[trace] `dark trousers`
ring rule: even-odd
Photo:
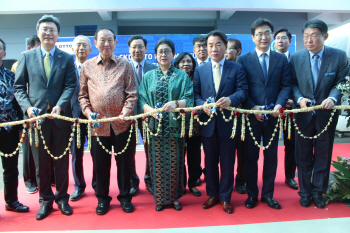
[[[96,171],[96,195],[99,203],[109,203],[112,199],[109,195],[110,178],[111,160],[111,155],[104,150],[101,146],[97,140],[97,137],[93,136],[91,139],[91,150],[93,157],[95,165]],[[130,187],[130,176],[129,159],[133,156],[135,139],[133,139],[127,148],[124,153],[120,154],[115,157],[116,161],[117,169],[117,177],[118,185],[120,193],[117,197],[120,202],[127,202],[131,201],[132,197],[129,193]],[[113,145],[115,153],[122,151],[126,144],[129,136],[130,126],[127,130],[118,135],[115,135],[112,128],[110,128],[111,133],[109,137],[99,137],[100,142],[110,151]]]
[[[51,206],[54,200],[57,204],[68,203],[69,195],[67,192],[69,180],[68,174],[69,164],[69,153],[64,151],[68,146],[69,139],[71,131],[71,127],[59,127],[55,124],[54,120],[46,118],[41,127],[46,145],[54,156],[57,157],[61,155],[65,152],[64,156],[62,158],[53,160],[44,147],[41,137],[39,135],[39,147],[35,147],[35,134],[33,129],[32,136],[33,143],[31,147],[34,159],[36,170],[38,189],[39,187],[39,201],[41,206]],[[56,193],[54,194],[51,188],[51,172],[50,163],[53,166],[56,186]]]
[[[29,140],[29,138],[22,144],[23,162],[23,177],[25,185],[27,188],[32,187],[37,187],[36,175],[36,171],[34,159]],[[51,174],[51,183],[55,185],[54,167],[53,162],[53,158],[51,158],[50,166]],[[52,147],[48,150],[52,151]],[[27,136],[29,137],[28,134],[27,132]]]
[[[36,176],[35,165],[33,156],[30,145],[29,141],[29,137],[22,145],[23,159],[23,177],[25,185],[28,188],[33,187],[37,187]]]
[[[235,180],[235,186],[241,186],[245,185],[246,181],[245,174],[245,164],[244,145],[244,141],[241,140],[241,124],[239,124],[240,120],[240,118],[239,117],[238,124],[235,138],[237,139],[237,168]]]
[[[134,137],[133,135],[132,140],[135,140],[134,146],[135,144],[133,156],[131,156],[130,161],[130,177],[131,187],[138,187],[140,182],[139,179],[139,178],[136,172],[135,156],[136,154],[136,137],[135,130],[133,131]],[[151,177],[150,175],[149,158],[148,145],[146,142],[142,142],[144,143],[144,149],[146,157],[146,166],[144,178],[145,183],[148,184],[152,185]],[[138,127],[140,130],[142,138],[143,138],[142,121],[142,119],[138,119],[137,122],[138,123]]]
[[[189,175],[188,182],[188,186],[191,190],[191,188],[196,187],[196,182],[200,177],[202,173],[202,169],[200,165],[201,163],[201,136],[194,136],[190,138],[186,132],[186,135],[185,142],[186,146],[184,151],[185,155],[187,152],[188,177]],[[186,169],[184,169],[184,187],[186,187],[187,182],[187,178]]]
[[[245,148],[246,170],[246,185],[249,198],[250,197],[258,197],[259,192],[258,185],[258,163],[260,148],[256,146],[247,126],[245,137]],[[273,140],[269,148],[263,151],[264,156],[263,169],[263,180],[262,197],[267,198],[272,198],[274,191],[274,184],[276,175],[277,165],[277,159],[278,139],[279,133],[277,131]],[[271,118],[274,116],[269,116],[269,119],[265,126],[262,122],[257,122],[257,124],[251,125],[253,134],[257,142],[260,144],[261,140],[261,135],[263,138],[263,145],[266,146],[269,142],[272,136],[275,127],[275,123],[271,122]],[[256,115],[248,115],[249,119],[251,123],[258,120],[252,119]]]
[[[0,155],[3,169],[4,194],[5,202],[8,204],[10,204],[17,201],[18,199],[17,191],[18,187],[18,159],[19,153],[18,155],[18,151],[14,156],[8,157],[1,156]],[[8,132],[4,128],[0,128],[0,151],[8,154],[14,152],[18,145],[19,139],[19,131],[13,128]]]
[[[210,137],[206,137],[202,136],[202,141],[205,153],[206,180],[206,191],[208,196],[214,196],[219,197],[223,201],[230,201],[233,189],[234,179],[234,167],[235,157],[236,143],[236,139],[233,139],[220,137],[217,127],[215,127],[213,135]],[[220,161],[220,166],[221,178],[219,174],[219,170],[218,165]]]
[[[300,187],[300,191],[298,193],[301,197],[305,196],[308,197],[316,195],[318,196],[326,193],[328,185],[330,168],[335,131],[338,120],[338,114],[335,114],[332,121],[327,130],[315,139],[305,139],[296,133],[296,159],[298,171],[298,178]],[[307,136],[313,136],[319,133],[323,130],[327,123],[321,124],[319,118],[318,114],[316,114],[305,128],[300,129],[301,133]]]
[[[81,145],[79,149],[77,147],[77,135],[75,132],[74,137],[70,148],[72,156],[72,171],[74,179],[75,184],[74,185],[75,190],[80,191],[84,191],[86,187],[86,182],[85,182],[83,165],[84,147],[86,136],[88,135],[87,130],[87,125],[85,124],[81,124],[80,127],[80,139]],[[92,186],[95,191],[96,189],[96,170],[93,162],[93,169]]]
[[[288,126],[287,124],[286,130],[283,131],[284,135],[285,155],[284,165],[285,171],[285,178],[288,179],[294,179],[295,177],[296,166],[295,155],[295,127],[293,122],[291,122],[291,137],[292,138],[288,139]]]

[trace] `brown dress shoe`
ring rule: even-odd
[[[212,207],[218,203],[219,203],[220,199],[219,198],[214,196],[210,196],[208,200],[203,204],[202,208],[204,209],[208,209]]]
[[[230,202],[221,201],[220,199],[220,202],[223,208],[223,211],[229,214],[232,214],[233,212],[233,208]]]

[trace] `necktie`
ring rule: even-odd
[[[79,76],[80,76],[81,65],[80,63],[77,69],[78,73]],[[79,78],[79,77],[78,77],[78,78]]]
[[[141,66],[142,68],[141,64],[138,64],[137,67],[137,77],[140,84],[142,80],[142,71]]]
[[[219,68],[221,64],[220,63],[216,63],[216,68],[214,72],[214,80],[216,93],[218,92],[220,84],[221,79],[221,75],[220,70]]]
[[[49,56],[50,56],[50,52],[46,52],[46,55],[44,59],[44,66],[45,72],[47,79],[48,80],[49,80],[50,72],[51,70]]]
[[[311,68],[313,79],[313,89],[315,90],[316,85],[318,77],[319,71],[319,55],[313,55],[312,57],[312,61]]]
[[[202,61],[203,62],[200,62],[199,66],[203,65],[204,64],[206,63]]]
[[[262,53],[262,60],[261,65],[263,73],[264,79],[265,83],[266,82],[267,76],[267,67],[265,58],[267,54],[266,53]]]

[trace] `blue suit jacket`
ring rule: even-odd
[[[196,106],[203,105],[208,97],[214,97],[216,101],[223,97],[229,97],[232,102],[232,107],[237,107],[246,99],[248,86],[247,87],[246,73],[241,65],[227,60],[225,60],[223,67],[222,75],[218,92],[216,93],[213,81],[212,67],[212,63],[210,62],[196,68],[194,74],[194,78],[193,82],[194,88],[194,97]],[[205,126],[200,126],[200,134],[205,137],[209,137],[213,134],[215,126],[218,126],[219,135],[222,137],[230,137],[232,132],[233,120],[229,122],[225,122],[220,111],[218,111],[218,115],[213,117],[211,121]],[[206,121],[210,118],[204,111],[200,111],[200,121]],[[225,116],[227,118],[231,115],[231,111],[224,110]]]
[[[283,107],[285,106],[287,101],[291,94],[291,79],[290,68],[286,56],[271,50],[270,53],[268,75],[265,83],[264,81],[262,69],[255,49],[254,50],[240,56],[238,58],[237,62],[243,65],[245,71],[246,71],[248,83],[248,97],[243,107],[247,109],[251,109],[257,105],[269,105],[272,103],[276,105],[279,104]],[[252,124],[256,124],[260,122],[254,117],[252,117]],[[270,118],[274,121],[278,119],[271,116]]]

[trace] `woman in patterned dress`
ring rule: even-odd
[[[202,173],[201,162],[201,137],[199,133],[199,124],[196,120],[193,123],[192,137],[189,137],[189,132],[188,128],[186,129],[185,148],[185,155],[187,151],[188,177],[188,183],[189,191],[196,196],[201,196],[201,192],[196,188],[198,181],[198,186],[200,183],[200,177]],[[175,67],[184,71],[187,73],[192,83],[193,83],[193,79],[194,71],[196,67],[196,62],[190,53],[184,52],[176,57],[174,64]],[[186,187],[186,171],[185,171],[184,184],[185,189]],[[187,169],[185,165],[185,170]]]
[[[193,107],[194,101],[194,97],[192,84],[187,74],[183,71],[175,68],[172,64],[175,53],[175,48],[174,44],[170,39],[162,38],[157,43],[155,47],[155,52],[159,67],[146,73],[143,78],[139,89],[139,99],[138,103],[139,111],[146,113],[155,110],[156,105],[161,106],[164,111],[161,116],[157,114],[153,114],[150,120],[149,127],[152,133],[157,133],[158,121],[161,120],[161,128],[158,135],[150,135],[149,150],[150,169],[154,193],[154,200],[156,204],[156,210],[160,211],[164,209],[166,205],[172,205],[175,210],[183,209],[177,199],[183,196],[184,186],[183,182],[184,168],[184,138],[181,138],[181,116],[178,120],[174,119],[180,116],[178,112],[170,113],[176,108]]]

